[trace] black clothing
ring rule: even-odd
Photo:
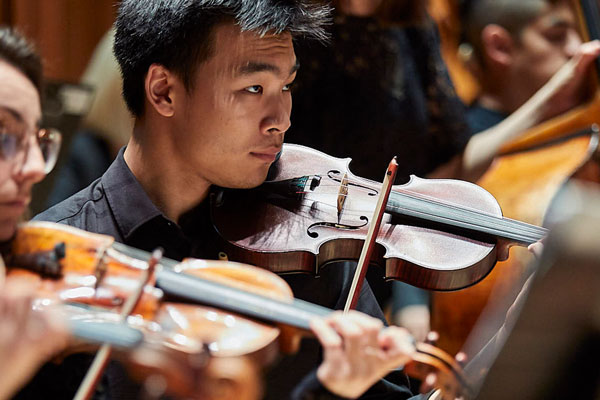
[[[92,131],[88,130],[83,130],[75,134],[70,145],[68,156],[65,163],[58,171],[51,191],[47,201],[47,207],[50,207],[69,197],[87,186],[93,181],[101,176],[110,165],[114,158],[110,150],[108,142]]]
[[[187,257],[216,259],[219,249],[219,240],[210,220],[208,202],[203,202],[180,218],[179,225],[165,217],[149,198],[125,162],[122,149],[116,159],[103,176],[85,189],[63,202],[38,215],[35,219],[63,223],[93,232],[111,235],[119,242],[148,251],[160,246],[165,250],[165,256],[177,260]],[[319,385],[313,370],[320,361],[319,346],[315,340],[304,340],[300,351],[295,356],[285,357],[267,375],[267,398],[278,399],[289,398],[292,390],[301,378],[306,376],[301,385],[296,387],[294,392],[298,399],[337,399]],[[342,309],[350,287],[352,270],[340,268],[324,268],[321,278],[304,275],[290,275],[283,277],[290,285],[296,297],[310,302],[337,309]],[[405,398],[410,396],[404,375],[395,373],[395,379],[400,378],[400,386],[382,380],[367,393],[375,396],[367,398]],[[378,306],[368,285],[364,285],[356,309],[384,320],[381,310]]]
[[[467,109],[467,119],[471,133],[474,134],[478,133],[498,124],[506,118],[508,114],[486,108],[475,102]]]
[[[406,182],[411,174],[423,176],[462,152],[469,138],[467,125],[464,117],[465,107],[456,95],[440,53],[438,34],[434,22],[412,27],[383,27],[375,19],[336,15],[331,30],[331,41],[326,45],[318,43],[296,43],[296,55],[302,67],[293,86],[292,126],[286,135],[286,141],[306,145],[337,157],[352,157],[350,168],[355,175],[381,181],[391,158],[398,155],[397,184]]]

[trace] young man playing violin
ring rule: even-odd
[[[215,258],[219,250],[217,237],[209,217],[208,195],[213,185],[228,188],[251,188],[260,185],[281,150],[286,130],[290,127],[291,97],[290,88],[299,66],[293,47],[293,37],[324,39],[322,26],[327,21],[328,9],[305,1],[199,0],[195,1],[157,0],[123,0],[120,6],[116,24],[115,53],[123,74],[123,93],[128,106],[136,119],[130,142],[103,176],[81,192],[41,214],[36,219],[60,222],[90,231],[111,235],[118,241],[146,250],[163,247],[167,257],[178,259],[186,257]],[[357,312],[313,321],[312,328],[318,340],[305,341],[296,357],[283,359],[268,375],[266,389],[266,398],[356,398],[363,395],[373,398],[405,398],[411,396],[402,373],[390,373],[392,381],[380,379],[392,370],[404,366],[414,351],[414,344],[407,332],[397,327],[383,328],[383,316],[369,288],[364,286]],[[352,271],[340,268],[325,270],[319,280],[307,275],[285,277],[297,297],[332,308],[342,308],[349,290]],[[109,398],[127,398],[130,394],[119,388],[122,377],[108,371]]]
[[[40,96],[42,83],[42,66],[40,57],[29,43],[17,33],[5,27],[0,29],[0,251],[13,236],[31,198],[31,190],[33,185],[43,179],[47,172],[52,169],[60,144],[59,135],[39,129],[41,114]],[[32,299],[29,287],[21,282],[6,279],[4,263],[0,253],[0,399],[10,398],[33,374],[45,360],[66,346],[67,336],[66,330],[59,320],[46,313],[32,313]]]

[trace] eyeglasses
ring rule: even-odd
[[[0,157],[1,159],[13,162],[22,167],[25,163],[29,152],[29,147],[33,139],[24,123],[21,122],[8,111],[0,108]],[[44,160],[44,172],[47,174],[52,170],[56,163],[62,139],[61,133],[53,129],[37,129],[34,134],[36,142],[40,150]]]

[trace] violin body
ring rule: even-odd
[[[49,250],[59,242],[66,242],[66,255],[62,262],[62,275],[60,279],[49,279],[27,270],[11,268],[10,276],[25,275],[38,287],[37,292],[41,298],[45,293],[57,295],[64,302],[90,305],[96,309],[119,311],[130,293],[141,271],[147,267],[145,262],[121,253],[110,247],[113,238],[103,235],[93,234],[63,225],[41,222],[32,222],[19,228],[13,247],[13,254],[29,253],[34,248],[38,251]],[[211,356],[233,357],[256,352],[276,345],[278,336],[276,328],[245,319],[213,308],[173,302],[151,281],[144,289],[141,300],[128,318],[129,324],[153,335],[155,341],[159,336],[166,346],[190,354],[203,351],[205,346],[211,348]],[[206,277],[213,275],[213,280],[226,279],[242,281],[255,273],[232,263],[225,265],[221,263],[198,260],[181,263],[179,270],[188,274]],[[291,290],[275,276],[259,276],[256,292],[275,291],[274,298],[292,298]],[[103,246],[108,248],[102,262],[106,265],[100,284],[96,286],[97,279],[98,251]],[[233,336],[239,336],[243,332],[250,333],[251,341],[243,337],[232,341]],[[176,342],[181,334],[189,338],[181,343]],[[272,349],[266,352],[271,354],[267,359],[272,360],[274,353]],[[262,333],[251,332],[263,329]],[[244,342],[244,349],[239,345]]]
[[[307,330],[311,319],[328,315],[332,310],[302,302],[295,302],[290,289],[280,277],[262,269],[230,262],[189,259],[179,263],[163,258],[146,285],[141,300],[126,319],[127,324],[143,333],[143,344],[125,352],[116,352],[113,356],[130,366],[130,374],[141,381],[148,382],[175,396],[205,400],[220,399],[253,400],[261,396],[260,374],[262,366],[271,361],[276,352],[273,345],[278,344],[282,351],[293,351],[299,339],[298,335],[293,336],[293,329]],[[120,322],[121,316],[116,312],[123,306],[123,301],[135,286],[137,275],[148,268],[148,253],[116,243],[108,236],[88,233],[72,227],[46,222],[32,222],[19,227],[9,258],[9,276],[28,280],[38,289],[34,307],[41,310],[57,302],[66,303],[71,321]],[[460,364],[430,343],[418,345],[418,352],[406,367],[417,380],[427,381],[426,391],[439,387],[449,399],[469,392],[469,382],[465,378]],[[265,321],[276,322],[268,325],[241,318],[237,314],[221,310],[221,303],[225,310],[236,309]],[[91,350],[87,347],[72,347],[71,352]],[[198,306],[197,301],[214,307]],[[63,248],[55,258],[56,247]]]
[[[381,184],[355,176],[349,171],[350,159],[338,159],[306,147],[286,144],[269,180],[256,190],[224,191],[213,195],[212,218],[218,232],[228,242],[225,246],[229,259],[267,268],[277,273],[296,272],[318,273],[320,268],[331,262],[358,258],[367,232]],[[377,239],[377,245],[371,262],[384,266],[386,279],[397,279],[422,288],[440,290],[454,290],[472,285],[486,276],[495,265],[497,238],[488,234],[420,219],[412,215],[397,215],[386,210]],[[425,180],[413,176],[407,184],[393,186],[391,196],[408,196],[427,201],[440,202],[447,208],[458,206],[503,221],[501,209],[492,195],[474,184],[455,180]],[[348,186],[340,191],[344,175],[347,175]],[[341,197],[344,202],[341,214],[337,203]]]
[[[260,376],[262,368],[272,362],[279,352],[280,330],[274,326],[254,321],[217,308],[177,302],[155,286],[153,278],[145,287],[140,300],[126,320],[127,324],[143,333],[143,345],[132,349],[118,349],[114,356],[128,365],[133,376],[144,382],[149,376],[161,376],[169,393],[187,398],[206,399],[229,398],[253,400],[261,396]],[[90,233],[63,225],[44,222],[31,222],[19,227],[9,257],[9,278],[27,280],[36,290],[35,307],[40,310],[57,302],[66,303],[70,320],[118,323],[120,318],[119,312],[138,283],[140,274],[149,266],[146,261],[123,253],[114,248],[114,239],[108,236]],[[230,263],[190,260],[178,265],[178,271],[219,281],[232,281],[231,286],[248,286],[253,275],[257,284],[250,290],[279,299],[291,299],[292,293],[283,280],[262,270]],[[64,257],[59,259],[60,273],[45,275],[30,269],[23,263],[36,262],[35,258],[45,257],[60,243],[64,244]],[[63,355],[97,350],[97,345],[75,342]],[[235,391],[237,395],[230,397],[224,396],[225,391]]]

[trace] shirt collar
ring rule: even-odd
[[[154,205],[141,185],[125,162],[124,155],[125,146],[119,152],[115,160],[104,174],[101,181],[105,193],[111,210],[114,216],[116,223],[126,241],[133,234],[135,230],[157,216],[163,216],[162,212]]]

